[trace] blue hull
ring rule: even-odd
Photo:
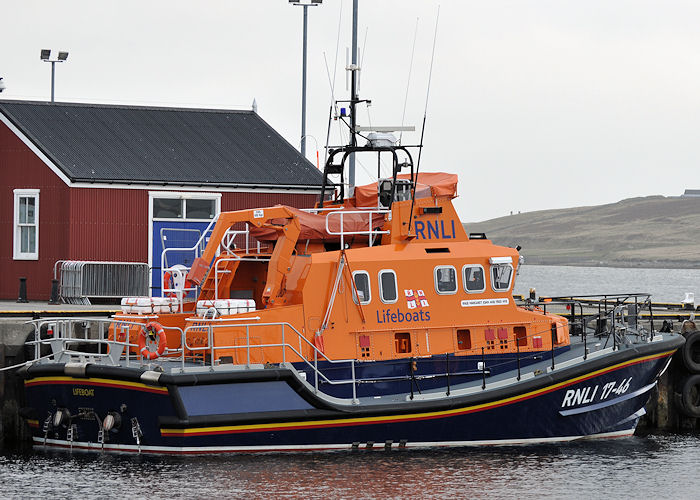
[[[452,446],[562,441],[599,436],[605,437],[631,435],[660,373],[668,364],[678,341],[671,340],[648,348],[628,349],[576,365],[495,387],[455,390],[450,394],[418,395],[411,401],[403,394],[386,403],[346,404],[330,398],[320,398],[289,369],[242,370],[224,373],[163,375],[155,386],[137,380],[141,372],[128,368],[88,366],[85,378],[65,376],[63,365],[46,365],[29,370],[25,384],[35,445],[146,453],[216,453],[236,451],[287,450],[382,447]],[[109,411],[121,414],[121,426],[99,435],[100,423]],[[58,408],[68,409],[73,417],[69,422],[56,426],[49,422]]]

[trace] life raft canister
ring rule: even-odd
[[[156,359],[164,353],[166,348],[166,336],[163,327],[158,322],[152,321],[142,327],[139,337],[138,344],[140,356],[150,360]],[[147,338],[150,336],[153,340],[157,339],[158,345],[156,352],[149,350],[146,344]]]

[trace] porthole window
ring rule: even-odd
[[[357,304],[359,295],[359,304],[366,305],[371,301],[370,281],[369,274],[365,271],[357,271],[353,273],[354,288],[352,292],[354,302]]]
[[[437,266],[434,271],[435,290],[440,294],[454,294],[457,290],[457,286],[456,269],[452,266]]]
[[[464,290],[468,293],[479,293],[485,291],[485,281],[484,270],[482,266],[470,264],[462,267]]]
[[[494,291],[501,292],[505,292],[510,288],[513,271],[513,266],[510,264],[493,264],[491,267],[491,282]]]
[[[381,270],[379,273],[379,288],[381,301],[387,304],[391,304],[397,302],[398,298],[397,282],[396,273],[392,270]]]

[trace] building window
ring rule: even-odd
[[[457,289],[456,269],[452,266],[437,266],[434,271],[435,290],[440,294],[455,294]]]
[[[464,290],[469,293],[476,293],[483,292],[485,289],[484,268],[480,265],[465,265],[462,270],[463,274],[463,278]]]
[[[383,303],[390,304],[397,302],[398,298],[397,283],[396,273],[392,270],[383,270],[379,272],[379,282],[380,298]]]
[[[507,292],[510,287],[513,270],[513,266],[510,264],[493,264],[491,267],[491,279],[493,290],[499,292]]]
[[[13,258],[16,260],[38,260],[39,238],[39,189],[14,189],[14,227]]]
[[[177,195],[169,197],[153,197],[153,219],[176,219],[199,220],[210,220],[214,218],[217,212],[217,199],[198,197],[188,197],[191,195]]]
[[[185,199],[185,218],[190,219],[213,219],[216,214],[216,201],[212,199]]]
[[[183,218],[182,201],[181,199],[163,198],[153,198],[153,219],[162,219]]]
[[[357,304],[359,295],[359,303],[366,306],[371,300],[370,280],[368,272],[364,271],[357,271],[353,273],[354,286],[352,293],[354,302]]]

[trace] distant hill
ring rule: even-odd
[[[508,216],[477,223],[464,223],[467,232],[483,232],[496,244],[514,247],[519,244],[527,263],[555,265],[576,265],[626,267],[700,268],[700,198],[651,196],[623,200],[617,203],[596,206],[531,212]]]

